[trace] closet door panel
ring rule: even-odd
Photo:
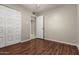
[[[4,47],[10,45],[18,43],[21,41],[21,13],[20,12],[7,7],[3,6],[0,5],[0,47]]]
[[[5,44],[3,36],[0,36],[0,48],[5,47]]]
[[[4,26],[0,26],[0,48],[6,46],[5,43],[5,30]]]
[[[5,7],[1,6],[0,7],[0,48],[7,46],[5,44],[5,33],[6,35],[5,30],[6,30],[5,25],[5,15],[6,17],[5,13],[6,13]]]
[[[5,17],[7,17],[6,22],[6,45],[10,45],[18,43],[21,41],[21,20],[20,13],[14,10],[10,9],[8,9],[7,12],[8,15]]]
[[[0,48],[4,47],[5,45],[5,29],[6,31],[5,26],[5,22],[4,17],[0,16]],[[1,11],[0,10],[0,12],[1,12]]]

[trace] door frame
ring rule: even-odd
[[[45,19],[43,15],[40,16],[43,16],[43,40],[45,37]],[[30,38],[31,39],[32,39],[31,34],[31,17],[30,19],[30,36],[29,34]],[[36,24],[35,25],[35,38],[37,38],[36,35]],[[36,16],[36,18],[37,19],[38,16]],[[35,19],[35,23],[36,21]]]

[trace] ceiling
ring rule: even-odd
[[[22,4],[22,6],[32,11],[33,12],[41,12],[51,9],[61,6],[61,4]]]

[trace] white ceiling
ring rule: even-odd
[[[44,11],[55,8],[56,7],[58,7],[62,5],[60,4],[22,4],[22,6],[32,11],[33,12],[40,12]]]

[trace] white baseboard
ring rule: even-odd
[[[49,39],[45,38],[44,39],[52,41],[54,41],[67,44],[73,45],[77,46],[77,44],[66,42],[53,39]]]
[[[47,40],[54,41],[62,43],[68,44],[72,45],[77,46],[77,47],[79,51],[79,45],[77,44],[66,42],[53,39],[51,39],[43,38]]]
[[[21,41],[21,43],[31,40],[32,39],[29,39]]]

